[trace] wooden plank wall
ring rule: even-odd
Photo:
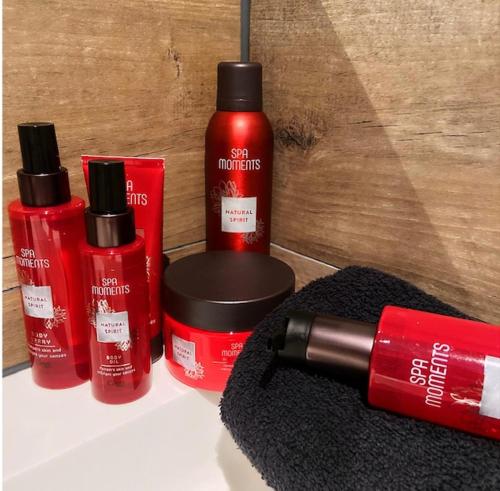
[[[3,180],[4,206],[17,196],[15,170],[21,166],[16,124],[25,121],[50,120],[56,123],[62,162],[69,169],[73,194],[86,196],[79,160],[81,153],[167,156],[164,245],[168,249],[204,239],[203,143],[205,127],[215,105],[216,63],[222,59],[235,59],[239,53],[239,0],[202,1],[186,0],[42,0],[4,0],[4,93]],[[26,359],[21,311],[11,245],[8,221],[4,220],[3,236],[4,278],[3,291],[4,367]]]
[[[346,0],[254,0],[252,15],[252,59],[264,63],[265,109],[275,127],[276,139],[273,215],[273,241],[281,246],[341,267],[351,264],[369,265],[399,275],[473,315],[500,324],[500,71],[499,12],[497,0],[474,2],[463,0],[416,1],[384,0],[353,2]]]
[[[364,264],[380,268],[405,278],[474,315],[500,324],[500,164],[498,156],[500,110],[499,17],[494,0],[474,2],[444,0],[407,3],[399,0],[364,2],[304,0],[254,0],[252,16],[252,58],[264,64],[265,108],[275,127],[276,140],[272,254],[289,262],[297,272],[299,286],[316,277],[335,271],[333,265]],[[70,169],[74,194],[85,195],[78,159],[81,153],[99,153],[167,156],[164,245],[173,259],[203,249],[203,133],[213,107],[216,62],[238,56],[238,1],[137,0],[98,2],[5,0],[4,5],[4,205],[16,195],[15,170],[20,164],[15,124],[23,120],[46,119],[56,121],[63,163]],[[26,359],[9,232],[4,222],[4,367]]]

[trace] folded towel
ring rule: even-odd
[[[291,310],[303,310],[321,314],[331,314],[376,323],[385,305],[394,305],[463,318],[467,316],[406,282],[373,269],[350,266],[334,275],[314,281],[291,297],[261,322],[247,342],[235,365],[221,402],[221,417],[239,446],[271,487],[287,491],[300,490],[357,489],[361,490],[390,489],[500,489],[500,443],[369,407],[361,390],[338,382],[329,376],[306,369],[279,364],[271,371],[272,354],[267,350],[267,341],[273,329],[284,321],[286,313]]]

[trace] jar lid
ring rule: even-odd
[[[172,263],[164,272],[164,307],[167,313],[181,323],[204,330],[230,332],[249,330],[256,326],[263,318],[294,291],[295,277],[293,270],[286,263],[267,255],[252,252],[210,251],[189,256]]]

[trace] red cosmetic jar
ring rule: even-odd
[[[215,391],[223,391],[236,359],[253,329],[262,319],[294,291],[295,277],[293,270],[282,261],[266,255],[252,252],[212,251],[186,257],[175,262],[166,269],[164,276],[164,327],[165,353],[168,369],[175,378],[192,387]]]

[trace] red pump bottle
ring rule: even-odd
[[[84,286],[87,308],[90,342],[92,393],[96,399],[104,403],[117,404],[134,401],[148,392],[151,386],[151,353],[149,329],[149,306],[144,239],[135,233],[133,208],[127,206],[124,161],[106,160],[89,161],[89,189],[90,207],[85,210],[87,241],[83,248]]]
[[[269,253],[270,237],[273,148],[273,134],[271,126],[266,116],[262,111],[262,67],[259,63],[237,62],[223,62],[218,65],[217,100],[217,110],[210,120],[206,133],[205,146],[206,220],[207,250],[219,250],[223,249]]]
[[[286,329],[275,333],[270,343],[280,357],[301,362],[327,370],[345,379],[368,380],[368,402],[375,407],[487,437],[500,440],[500,326],[389,306],[383,310],[378,326],[331,316],[316,316],[304,313],[291,313]]]
[[[39,122],[19,124],[18,128],[23,164],[23,168],[17,172],[20,199],[10,203],[8,207],[17,272],[21,290],[26,336],[34,382],[41,387],[52,389],[62,389],[78,385],[89,379],[89,362],[84,303],[81,287],[82,280],[80,262],[79,247],[84,238],[84,200],[71,196],[67,169],[61,167],[55,130],[53,123]]]

